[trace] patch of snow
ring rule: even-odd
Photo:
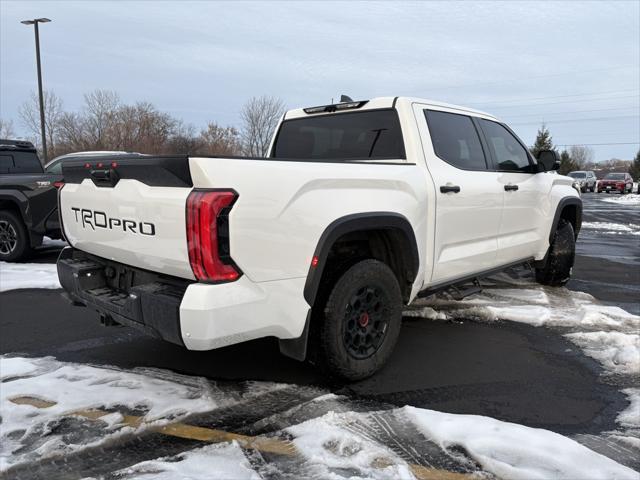
[[[638,473],[564,436],[547,430],[537,429],[480,416],[450,414],[404,406],[403,411],[426,437],[436,443],[445,450],[455,447],[461,447],[487,471],[501,478],[530,480],[535,479],[638,479]]]
[[[597,332],[579,332],[567,334],[566,337],[571,340],[582,348],[586,354],[596,359],[607,369],[615,373],[624,374],[637,374],[640,370],[640,335],[631,333],[625,333],[613,331],[599,331]]]
[[[38,367],[29,359],[18,357],[2,357],[0,360],[0,381],[14,377],[24,376],[32,373],[38,370]]]
[[[629,407],[619,414],[616,421],[621,425],[628,428],[640,428],[640,388],[630,388],[622,390],[627,396],[630,402]],[[637,439],[639,443],[640,439]]]
[[[446,314],[443,312],[439,312],[430,307],[423,307],[420,309],[412,310],[408,310],[404,312],[404,316],[415,317],[420,317],[431,320],[446,320]]]
[[[42,246],[48,248],[60,248],[68,246],[67,242],[61,239],[51,239],[50,237],[44,236],[42,242]]]
[[[330,412],[321,417],[316,418],[288,428],[287,431],[295,437],[292,441],[296,448],[306,459],[309,466],[313,467],[315,475],[319,478],[341,479],[345,477],[333,473],[331,469],[345,469],[351,471],[351,478],[392,479],[413,479],[414,477],[405,461],[400,458],[389,449],[363,436],[359,436],[347,429],[348,424],[358,419],[361,414],[351,412],[345,413]]]
[[[640,194],[627,194],[626,195],[622,195],[608,196],[602,200],[605,202],[614,203],[624,205],[640,205]]]
[[[589,229],[593,229],[603,231],[598,233],[629,233],[633,235],[640,235],[640,225],[630,223],[626,224],[615,223],[605,222],[582,222],[582,228]]]
[[[240,446],[235,442],[209,445],[186,452],[174,457],[161,458],[154,460],[142,462],[114,473],[117,478],[148,480],[174,480],[178,479],[201,480],[207,480],[215,478],[234,480],[260,480],[260,475],[252,469]]]
[[[136,371],[123,371],[113,368],[103,368],[59,362],[51,358],[32,359],[15,357],[11,358],[0,357],[0,370],[19,371],[37,370],[43,372],[38,375],[4,382],[0,390],[0,409],[2,416],[0,427],[0,471],[7,469],[10,465],[58,453],[64,453],[88,447],[88,442],[81,445],[67,444],[63,436],[49,433],[45,444],[37,443],[31,450],[27,444],[30,438],[39,437],[64,417],[72,416],[76,412],[91,409],[130,409],[143,416],[143,423],[139,428],[144,429],[154,422],[165,422],[188,414],[213,410],[216,406],[207,383],[203,381],[196,386],[179,383],[180,376],[174,374],[174,381],[136,373]],[[48,408],[39,408],[26,404],[14,404],[10,399],[26,396],[56,403]],[[97,440],[103,440],[120,421],[117,417],[107,417],[103,423],[104,431],[96,432]]]
[[[57,289],[61,288],[58,278],[56,264],[17,263],[12,263],[0,262],[0,292],[17,289],[30,288],[36,288]]]

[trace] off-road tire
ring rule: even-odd
[[[575,256],[575,239],[574,230],[572,224],[564,219],[560,219],[554,238],[550,246],[545,266],[541,268],[536,268],[536,281],[541,284],[552,286],[562,286],[566,284],[570,278]]]
[[[0,213],[0,261],[13,262],[24,259],[31,254],[30,239],[26,228],[21,218],[12,211],[2,210]]]
[[[372,259],[360,261],[345,269],[333,284],[315,319],[316,325],[314,338],[317,348],[314,360],[322,370],[334,378],[350,381],[355,381],[371,376],[383,366],[391,355],[399,335],[402,318],[402,298],[401,291],[394,273],[385,263]]]

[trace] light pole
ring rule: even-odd
[[[35,37],[36,52],[37,70],[38,82],[39,100],[40,114],[41,132],[44,163],[48,161],[47,152],[45,126],[45,120],[44,103],[42,83],[39,35],[39,23],[46,23],[52,21],[47,18],[37,18],[32,20],[27,20],[21,21],[22,24],[29,25],[34,25]]]

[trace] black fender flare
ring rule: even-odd
[[[401,231],[406,238],[409,245],[410,266],[414,280],[419,268],[419,256],[415,233],[408,219],[399,213],[380,211],[382,212],[372,212],[352,214],[341,217],[329,224],[320,237],[314,253],[314,261],[317,257],[317,263],[314,267],[315,260],[310,266],[304,288],[304,298],[310,306],[314,305],[329,252],[336,240],[346,234],[359,231],[393,229]]]
[[[582,200],[578,197],[571,196],[562,198],[557,205],[549,235],[549,243],[552,243],[562,212],[566,206],[576,205],[576,222],[574,234],[576,238],[577,238],[582,222],[582,213],[583,205]]]
[[[29,201],[23,193],[17,190],[2,190],[0,193],[0,203],[6,202],[14,206],[16,210],[18,210],[20,217],[26,226],[29,232],[31,229],[32,221],[31,216],[28,210],[29,205]]]

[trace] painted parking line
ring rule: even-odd
[[[148,430],[170,436],[210,443],[221,443],[235,441],[244,449],[256,450],[260,452],[289,456],[299,454],[293,442],[281,440],[274,438],[249,436],[212,428],[194,426],[179,422],[175,422],[165,425],[154,426],[149,424]],[[471,474],[466,474],[440,469],[431,468],[415,464],[407,464],[414,475],[418,480],[468,480],[477,476]],[[51,408],[56,402],[30,396],[21,396],[9,399],[12,403],[20,405],[28,405],[38,408]],[[67,413],[67,415],[83,417],[89,420],[97,420],[114,412],[97,409],[88,409]],[[136,429],[145,424],[144,417],[139,416],[122,414],[122,419],[120,423]],[[385,459],[378,459],[373,467],[381,469],[394,465]]]

